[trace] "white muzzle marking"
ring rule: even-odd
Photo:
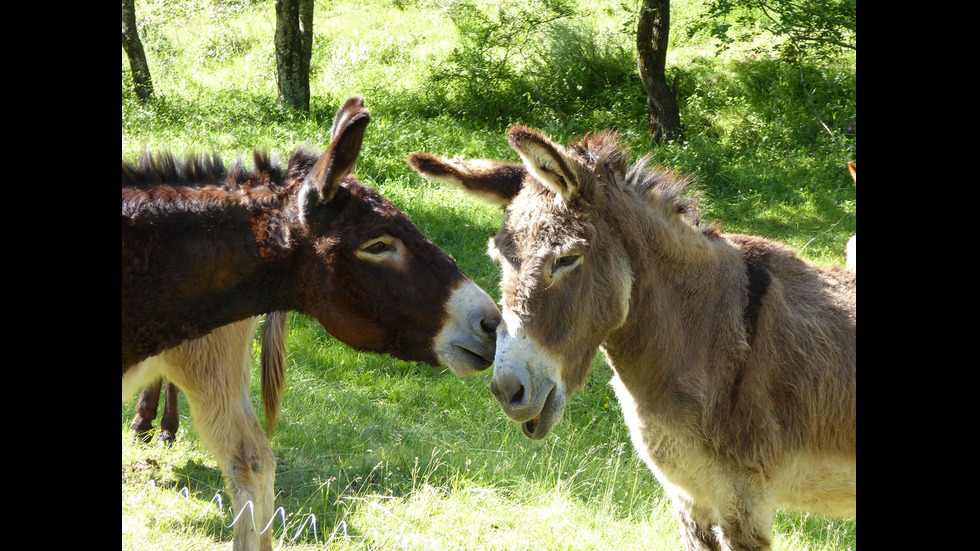
[[[462,377],[484,370],[490,366],[495,353],[495,329],[499,325],[500,313],[493,301],[486,292],[468,278],[450,296],[447,303],[448,319],[434,341],[434,350],[439,363],[447,366],[456,375]]]

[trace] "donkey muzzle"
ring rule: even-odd
[[[487,369],[492,363],[496,348],[496,332],[501,319],[501,314],[495,303],[482,289],[469,279],[465,279],[461,285],[451,294],[446,305],[447,320],[434,342],[434,346],[437,358],[440,364],[448,366],[456,376],[465,376]]]
[[[565,393],[552,363],[523,333],[515,337],[506,327],[498,331],[496,356],[494,360],[494,373],[489,388],[509,419],[522,424],[525,435],[534,439],[542,439],[561,418],[565,403]]]

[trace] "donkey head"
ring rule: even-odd
[[[522,157],[523,165],[501,161],[457,161],[426,154],[413,154],[407,161],[417,172],[431,179],[454,184],[479,197],[507,206],[503,227],[489,242],[489,255],[502,265],[502,323],[498,335],[491,389],[510,419],[522,423],[523,432],[532,439],[542,439],[561,419],[567,399],[582,384],[603,337],[626,321],[632,280],[628,256],[602,212],[607,209],[605,188],[626,174],[622,155],[605,142],[613,143],[612,137],[594,136],[595,147],[563,148],[533,129],[515,125],[509,132],[509,144]]]
[[[307,242],[304,249],[317,258],[305,265],[320,267],[307,275],[303,312],[315,317],[333,337],[358,349],[387,353],[402,359],[448,366],[456,375],[466,375],[489,367],[494,349],[494,334],[501,317],[491,298],[457,268],[454,260],[421,234],[407,216],[379,194],[348,176],[357,158],[370,117],[360,98],[352,98],[338,111],[333,124],[331,144],[306,173],[295,176],[302,179],[296,202],[298,226],[291,238]]]

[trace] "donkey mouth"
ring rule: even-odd
[[[470,342],[456,342],[444,348],[442,353],[437,352],[439,365],[447,366],[455,376],[463,377],[486,370],[493,364],[493,345]]]
[[[564,409],[564,397],[559,392],[558,385],[552,388],[547,397],[540,413],[533,418],[521,424],[522,432],[529,438],[535,440],[541,440],[556,426],[561,419]]]
[[[539,414],[538,416],[524,423],[522,429],[526,436],[533,439],[535,434],[535,431],[540,420],[543,414]]]
[[[471,369],[475,371],[481,371],[485,370],[491,366],[493,362],[493,354],[491,353],[489,358],[477,351],[472,350],[457,344],[455,348],[458,352],[458,359],[464,363],[468,364]]]
[[[457,289],[452,292],[446,305],[447,317],[442,328],[431,343],[439,364],[448,366],[455,375],[461,377],[485,370],[493,363],[496,345],[496,329],[500,319],[499,309],[490,297],[479,287],[469,279],[465,279]]]

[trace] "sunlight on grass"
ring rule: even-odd
[[[352,522],[369,526],[385,525],[391,527],[382,534],[369,531],[365,537],[370,545],[386,548],[429,550],[436,549],[477,548],[490,550],[547,549],[604,550],[622,548],[636,548],[636,541],[643,541],[646,548],[662,549],[676,547],[677,541],[673,537],[660,541],[646,537],[661,532],[649,525],[660,517],[652,515],[646,519],[617,519],[595,511],[558,490],[543,491],[523,487],[521,492],[504,492],[493,488],[467,487],[448,492],[438,487],[423,486],[405,498],[381,498],[370,496],[360,499],[356,514],[351,517]]]

